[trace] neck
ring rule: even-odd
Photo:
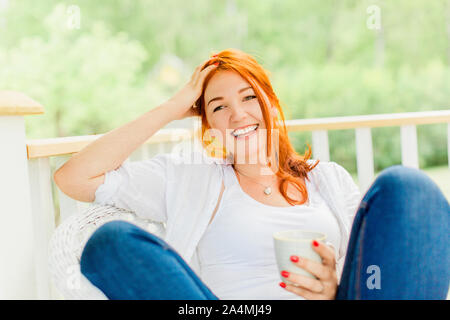
[[[237,163],[233,164],[233,168],[239,173],[249,178],[252,178],[256,180],[261,180],[261,179],[265,180],[269,177],[273,178],[276,173],[278,168],[278,164],[276,162],[276,156],[272,154],[271,159],[271,165],[270,167],[267,160],[259,162],[255,164],[251,163]]]

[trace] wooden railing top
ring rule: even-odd
[[[288,130],[293,132],[298,131],[335,130],[351,129],[363,127],[401,126],[406,125],[414,125],[440,123],[450,123],[450,110],[441,110],[437,111],[413,112],[404,113],[382,114],[355,116],[333,117],[312,119],[286,120],[286,126]],[[78,152],[90,143],[101,136],[101,135],[95,135],[27,140],[27,151],[29,159],[36,158],[55,156],[74,153]],[[157,143],[174,142],[191,139],[194,133],[192,129],[161,129],[145,143]]]
[[[11,91],[0,91],[0,116],[28,115],[39,114],[43,114],[44,110],[43,106],[27,96],[19,92]]]
[[[386,114],[362,115],[354,116],[334,117],[310,119],[290,120],[285,122],[289,131],[304,131],[327,130],[336,130],[351,129],[365,127],[374,128],[372,127],[395,126],[414,125],[440,123],[450,122],[450,110],[441,110],[437,111],[430,111]]]

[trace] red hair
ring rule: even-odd
[[[204,96],[205,90],[211,78],[218,72],[222,70],[233,71],[237,73],[251,85],[258,99],[262,112],[267,131],[267,153],[268,159],[271,159],[272,141],[271,115],[270,110],[261,92],[259,91],[258,86],[262,89],[273,107],[277,108],[280,119],[276,119],[273,124],[273,129],[278,129],[279,135],[279,145],[278,170],[276,174],[282,181],[280,185],[279,190],[285,199],[292,205],[297,205],[306,203],[308,196],[306,187],[303,183],[302,178],[308,179],[307,174],[310,171],[319,163],[318,159],[315,164],[308,165],[307,161],[311,155],[311,148],[308,144],[308,148],[303,156],[298,154],[290,142],[285,124],[285,117],[277,97],[274,92],[269,79],[268,74],[253,57],[237,49],[227,49],[213,56],[204,68],[210,65],[218,62],[219,66],[210,72],[203,83],[202,93],[196,104],[199,108],[202,125],[199,139],[200,138],[202,145],[207,151],[211,149],[209,145],[215,141],[205,140],[205,132],[211,128],[206,118]],[[302,195],[303,201],[290,198],[287,194],[287,189],[290,183],[293,184]],[[209,156],[216,157],[225,158],[227,153],[223,145],[220,149],[217,156],[213,150]]]

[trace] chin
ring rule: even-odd
[[[257,164],[261,162],[261,157],[259,154],[259,149],[257,148],[253,148],[250,150],[246,150],[245,152],[237,153],[233,154],[234,158],[236,164]]]

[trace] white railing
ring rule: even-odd
[[[419,168],[416,126],[426,124],[447,123],[448,133],[448,142],[450,139],[450,110],[443,110],[439,111],[431,111],[370,115],[296,120],[291,120],[286,123],[289,131],[312,131],[312,146],[314,158],[326,161],[330,161],[328,138],[328,131],[333,130],[355,129],[356,154],[358,178],[361,191],[364,192],[370,185],[374,177],[373,150],[372,143],[371,128],[400,126],[401,140],[402,165],[417,168]],[[450,151],[450,141],[447,146]],[[450,156],[448,162],[450,167]]]
[[[49,240],[56,226],[67,217],[83,210],[91,204],[76,201],[66,196],[53,183],[53,174],[72,154],[77,152],[101,135],[32,140],[25,140],[24,115],[43,113],[43,107],[22,94],[14,92],[0,92],[0,192],[3,216],[0,231],[0,259],[2,263],[0,267],[0,299],[49,299],[58,298],[58,294],[51,285],[47,265],[47,249]],[[356,140],[356,157],[359,183],[362,193],[368,188],[374,177],[374,173],[371,128],[386,126],[400,126],[401,137],[402,165],[418,168],[416,125],[425,124],[448,123],[448,150],[450,150],[450,110],[437,111],[311,119],[286,121],[288,131],[308,131],[312,133],[312,144],[313,158],[329,161],[328,131],[354,129]],[[158,153],[169,152],[175,144],[194,138],[194,130],[184,129],[162,129],[134,152],[127,161],[131,161],[149,158]],[[54,205],[54,200],[59,203],[59,207]]]

